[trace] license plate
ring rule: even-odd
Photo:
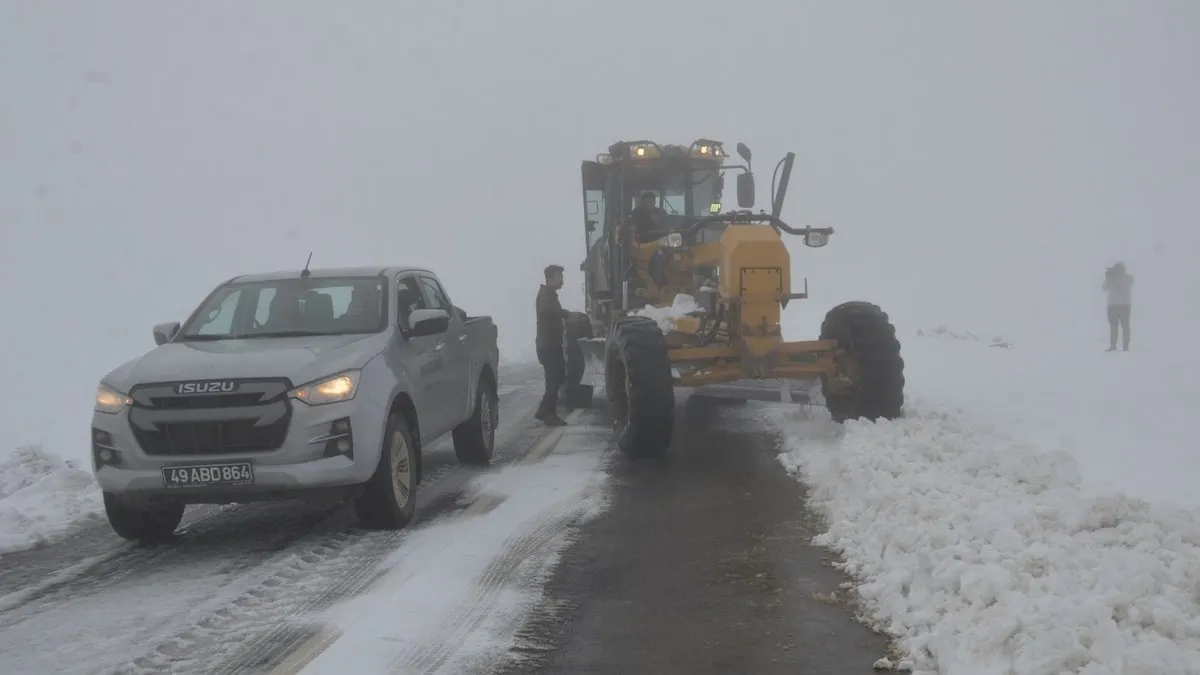
[[[170,467],[162,469],[165,484],[167,488],[196,488],[212,486],[231,486],[253,484],[253,466],[248,462],[229,463]]]

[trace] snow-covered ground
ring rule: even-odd
[[[789,433],[782,463],[810,487],[813,505],[825,513],[830,529],[817,541],[841,552],[861,594],[867,616],[896,637],[897,646],[912,656],[919,671],[958,675],[1117,675],[1200,674],[1200,496],[1193,487],[1200,460],[1191,416],[1200,404],[1197,362],[1184,356],[1135,351],[1110,353],[1069,344],[1038,347],[1023,343],[992,349],[992,335],[975,340],[926,333],[902,336],[908,383],[906,418],[895,422],[834,424],[819,410],[809,417],[777,407],[766,414]]]
[[[517,640],[517,631],[541,598],[541,586],[568,540],[571,526],[599,514],[605,508],[604,473],[608,431],[603,426],[567,428],[555,452],[540,462],[519,464],[487,476],[477,484],[472,507],[444,522],[416,531],[385,565],[383,575],[374,588],[327,613],[326,640],[336,640],[301,671],[305,675],[346,672],[386,672],[461,673],[502,660]]]
[[[26,549],[60,539],[103,519],[102,497],[89,467],[82,467],[72,460],[64,460],[35,446],[25,446],[16,449],[0,461],[0,554]]]

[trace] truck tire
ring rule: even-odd
[[[668,350],[661,331],[656,322],[648,318],[636,316],[624,316],[615,322],[607,345],[605,375],[607,395],[610,402],[619,450],[631,457],[654,457],[663,455],[670,445],[674,423],[674,386]]]
[[[498,423],[498,397],[495,383],[486,369],[480,376],[476,393],[474,411],[469,419],[453,429],[452,436],[455,453],[459,462],[468,465],[485,466],[490,464],[494,453],[495,433]]]
[[[365,486],[365,493],[355,501],[355,510],[360,521],[365,527],[392,530],[402,529],[411,522],[415,514],[417,456],[408,421],[404,415],[397,411],[392,411],[389,416],[378,463],[374,473]]]
[[[864,418],[872,421],[897,419],[902,415],[905,382],[904,365],[895,329],[886,313],[878,306],[868,302],[854,301],[836,306],[827,313],[821,327],[820,338],[824,340],[836,340],[847,357],[841,366],[850,371],[852,382],[849,386],[830,383],[825,376],[821,378],[822,393],[828,410],[833,420],[840,423],[850,419]]]
[[[137,508],[126,503],[118,496],[105,491],[102,496],[108,520],[113,531],[124,539],[143,542],[154,542],[168,539],[175,531],[182,519],[186,506],[182,504],[162,504],[147,508]]]

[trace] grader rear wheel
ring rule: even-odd
[[[832,419],[840,423],[849,419],[864,418],[870,420],[899,418],[902,414],[905,380],[903,372],[904,362],[900,353],[900,344],[887,314],[878,306],[867,302],[855,301],[838,305],[828,312],[821,326],[820,339],[836,340],[846,355],[840,365],[849,382],[831,381],[822,376],[822,392]]]
[[[606,388],[612,411],[620,451],[632,457],[660,457],[670,445],[674,423],[674,387],[667,347],[657,323],[645,317],[627,316],[617,320],[608,341],[605,372]]]

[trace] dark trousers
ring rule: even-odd
[[[1124,349],[1128,349],[1130,341],[1130,325],[1131,305],[1111,305],[1107,307],[1110,330],[1110,349],[1116,349],[1119,329],[1123,330],[1123,345]]]
[[[538,410],[539,415],[557,414],[558,393],[566,380],[566,367],[563,345],[537,345],[537,355],[539,363],[543,366],[545,378],[545,392]]]

